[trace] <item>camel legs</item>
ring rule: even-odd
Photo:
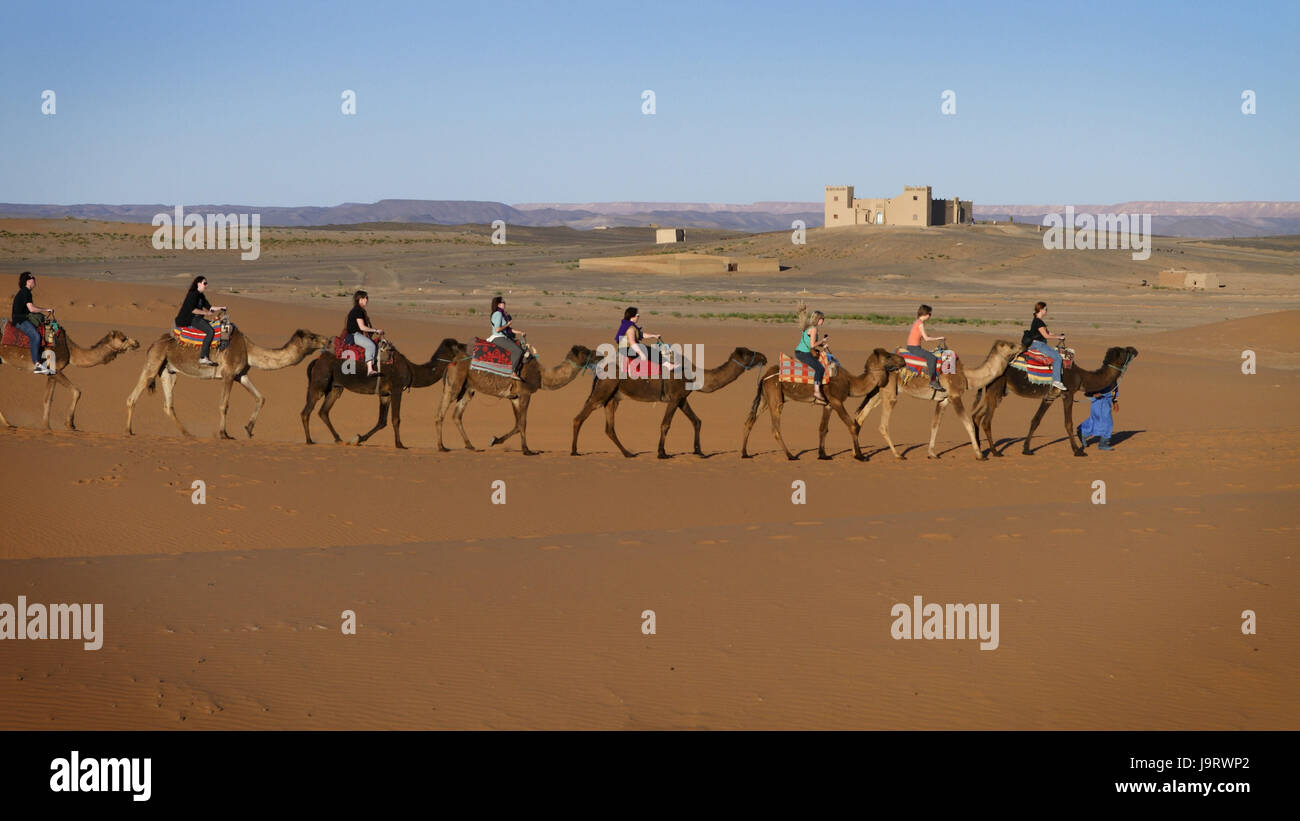
[[[454,400],[458,400],[468,393],[467,386],[467,369],[449,367],[444,376],[443,389],[436,419],[437,449],[442,452],[449,452],[449,448],[445,447],[443,440],[443,423],[446,412]],[[465,435],[461,426],[461,435],[467,449],[473,449]],[[458,427],[460,426],[459,415],[456,419]]]
[[[937,435],[941,422],[941,418],[949,401],[945,400],[934,403],[928,453],[928,458],[933,459],[938,459],[939,457],[935,450],[935,446]]]
[[[183,436],[191,436],[179,419],[174,411],[173,394],[176,379],[176,375],[165,367],[159,375],[158,380],[162,388],[165,413],[177,426]],[[222,417],[224,422],[224,410]]]
[[[265,397],[253,384],[247,373],[239,377],[239,383],[253,396],[255,404],[249,420],[245,426],[245,430],[250,439],[253,437],[253,428],[260,412],[265,403]]]
[[[379,411],[376,423],[369,431],[356,437],[355,443],[360,444],[365,442],[376,433],[387,426],[392,395],[383,393],[381,388],[377,392],[379,399]],[[399,443],[399,438],[395,433],[395,443]]]
[[[671,425],[672,420],[678,409],[684,403],[684,398],[668,402],[661,424],[661,434],[658,447],[658,458],[663,459],[671,458],[665,448],[666,437]]]
[[[955,412],[968,434],[975,457],[977,461],[982,461],[987,458],[981,449],[978,440],[974,424],[959,395],[955,395],[943,402],[937,403],[932,424],[930,444],[930,458],[940,458],[935,452],[934,447],[944,406],[950,402],[953,406]]]
[[[400,449],[406,449],[405,445],[401,442],[400,435],[401,406],[402,398],[402,390],[396,390],[391,395],[391,410],[392,422],[394,430],[394,438],[395,448]]]
[[[580,430],[588,416],[598,407],[604,407],[606,414],[606,434],[616,445],[625,457],[632,457],[636,455],[624,448],[618,439],[614,427],[614,415],[617,405],[617,382],[612,380],[596,380],[584,405],[573,420],[573,434],[571,446],[571,455],[575,456],[579,455],[577,446]]]
[[[526,442],[526,425],[527,411],[531,398],[531,392],[521,392],[518,397],[510,400],[515,418],[515,424],[510,431],[500,436],[494,437],[491,443],[492,446],[503,443],[517,432],[521,435],[522,452],[526,455],[537,455],[537,451],[530,450]]]
[[[752,458],[747,451],[747,443],[753,426],[757,418],[758,413],[762,410],[767,401],[766,393],[764,389],[764,383],[760,381],[757,393],[750,411],[743,426],[743,430],[741,454],[742,459]]]
[[[1022,451],[1024,455],[1033,455],[1030,446],[1031,438],[1043,417],[1049,408],[1053,400],[1050,398],[1045,398],[1040,403],[1039,408],[1031,421],[1030,427],[1024,442]]]
[[[227,420],[231,393],[234,385],[234,377],[227,377],[222,380],[222,388],[221,397],[219,403],[220,421],[219,425],[218,438],[223,439],[234,439],[229,434],[227,430]]]
[[[889,434],[889,424],[893,409],[897,399],[897,395],[887,396],[880,400],[881,404],[881,417],[879,430],[894,456],[901,461],[906,458],[904,454],[899,453]]]
[[[333,386],[325,396],[324,400],[321,405],[318,415],[326,425],[332,436],[335,444],[339,444],[343,441],[333,426],[329,415],[334,405],[341,396],[343,392],[343,388],[338,386]]]
[[[694,448],[693,453],[700,456],[704,455],[701,447],[700,434],[701,434],[702,422],[690,407],[687,399],[684,395],[680,405],[682,411],[692,423],[694,428]]]
[[[462,396],[459,398],[453,411],[453,419],[466,449],[473,451],[477,451],[468,438],[463,425],[463,416],[467,408],[475,393],[475,391],[467,386]]]
[[[798,460],[798,456],[792,453],[784,441],[781,430],[781,416],[784,404],[784,394],[779,394],[769,399],[769,408],[772,433],[790,461]]]
[[[636,454],[626,449],[616,435],[615,416],[618,405],[618,399],[615,397],[608,401],[605,405],[606,420],[605,431],[608,436],[620,450],[623,455],[628,458],[633,458]]]
[[[828,405],[823,408],[822,417],[819,432],[819,459],[831,459],[825,452],[825,437],[828,431],[829,416],[832,408],[847,427],[851,435],[854,451],[854,458],[861,461],[866,460],[860,448],[859,432],[860,427],[854,418],[850,416],[844,407],[842,399],[828,397]]]
[[[72,394],[72,400],[69,407],[66,418],[65,423],[66,428],[70,430],[76,430],[75,423],[75,415],[76,409],[82,394],[82,391],[66,377],[61,369],[52,379],[70,390]]]
[[[1086,452],[1081,443],[1076,443],[1076,431],[1072,416],[1073,406],[1073,392],[1063,394],[1062,400],[1064,403],[1064,417],[1068,440],[1073,451],[1076,457],[1087,457]]]

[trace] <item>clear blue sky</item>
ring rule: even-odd
[[[1229,3],[801,2],[544,2],[82,3],[5,1],[0,17],[0,202],[311,205],[394,198],[497,200],[507,202],[820,200],[824,184],[853,183],[863,195],[893,195],[903,184],[932,184],[938,197],[958,195],[982,203],[1108,203],[1129,200],[1300,200],[1300,2]],[[357,116],[339,112],[344,88],[357,91]],[[957,92],[957,116],[940,115],[941,92]],[[55,116],[40,114],[42,90],[58,94]],[[657,93],[657,114],[640,113],[644,88]],[[1257,92],[1257,115],[1240,110],[1243,89]]]

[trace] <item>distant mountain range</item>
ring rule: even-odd
[[[577,229],[652,225],[757,232],[791,230],[793,220],[802,220],[809,229],[823,225],[822,202],[760,202],[748,204],[661,202],[550,203],[507,204],[498,202],[385,199],[374,203],[345,203],[333,206],[263,207],[246,205],[185,205],[185,213],[259,213],[264,226],[301,227],[383,222],[401,222],[451,225],[488,224],[499,219],[513,226],[566,226]],[[1100,205],[1074,205],[1076,213],[1152,213],[1154,232],[1161,235],[1211,237],[1300,234],[1300,202],[1248,202],[1208,203],[1151,201]],[[72,218],[149,223],[157,213],[172,213],[175,206],[160,204],[118,205],[96,204],[54,205],[0,203],[0,218]],[[1065,205],[983,205],[976,203],[975,218],[1040,223],[1045,214],[1063,212]]]

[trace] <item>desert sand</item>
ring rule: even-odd
[[[116,327],[143,345],[106,366],[67,373],[84,391],[74,432],[59,429],[69,394],[56,391],[51,431],[40,430],[40,379],[0,367],[0,404],[17,429],[0,431],[10,490],[0,501],[0,602],[103,602],[105,643],[95,652],[74,641],[0,641],[0,729],[504,728],[1300,729],[1297,525],[1300,376],[1300,251],[1158,239],[1228,282],[1218,295],[1160,291],[1139,284],[1170,262],[1133,263],[1126,254],[1052,255],[1028,231],[809,232],[809,246],[790,251],[788,235],[714,236],[698,248],[779,255],[790,270],[750,281],[618,279],[585,282],[570,262],[602,242],[615,255],[645,243],[635,234],[522,231],[519,245],[496,250],[469,231],[389,229],[377,246],[306,242],[329,231],[281,232],[295,239],[242,266],[235,255],[153,253],[138,225],[95,228],[135,238],[68,240],[61,222],[6,227],[39,235],[29,247],[0,236],[0,272],[36,271],[39,296],[84,346]],[[944,416],[939,460],[926,460],[929,403],[900,399],[891,433],[910,458],[894,461],[870,418],[860,437],[871,459],[855,463],[844,426],[830,420],[830,462],[816,460],[818,410],[787,407],[783,433],[802,459],[787,462],[761,416],[749,443],[757,458],[739,459],[741,425],[755,395],[756,373],[690,402],[703,421],[704,459],[690,455],[691,425],[679,414],[667,442],[674,459],[654,459],[662,405],[621,404],[618,434],[639,457],[622,459],[593,414],[570,457],[571,425],[590,381],[535,396],[528,424],[536,458],[521,455],[518,439],[480,453],[464,451],[448,418],[449,453],[436,452],[433,426],[441,385],[411,392],[403,405],[403,452],[386,429],[362,447],[302,443],[305,366],[251,375],[268,400],[251,441],[239,430],[253,403],[237,386],[230,416],[235,442],[215,441],[218,385],[179,379],[176,410],[197,437],[182,439],[151,394],[136,409],[136,437],[124,436],[125,399],[194,272],[206,273],[241,329],[262,345],[281,345],[297,327],[336,334],[355,286],[372,291],[371,314],[408,357],[423,362],[443,338],[483,335],[489,296],[509,291],[515,318],[548,365],[571,345],[607,342],[626,303],[641,305],[646,330],[704,346],[706,364],[716,365],[738,344],[775,356],[798,341],[795,326],[739,315],[790,311],[798,298],[828,312],[910,314],[921,300],[938,308],[933,325],[965,359],[980,360],[996,338],[1017,339],[1033,299],[1046,298],[1084,366],[1097,367],[1107,346],[1132,345],[1142,352],[1122,382],[1115,451],[1072,457],[1057,402],[1024,457],[1018,444],[1037,405],[1008,397],[993,424],[1006,457],[977,463],[955,416]],[[1000,646],[985,652],[973,641],[894,641],[891,606],[923,600],[1000,604]],[[846,320],[830,325],[836,355],[856,372],[872,348],[900,345],[906,327]],[[513,422],[507,402],[478,396],[465,414],[468,435],[481,449]],[[370,428],[377,400],[344,393],[332,418],[345,437]],[[356,612],[357,635],[341,633],[342,611]],[[1257,374],[1241,373],[1244,349],[1257,352]],[[1242,611],[1257,613],[1258,633],[1242,634]],[[191,504],[194,480],[206,483],[206,505]],[[806,505],[791,504],[794,481],[806,483]],[[656,634],[642,633],[643,610],[655,611]],[[1092,504],[1095,481],[1106,482],[1106,505]],[[505,481],[506,504],[491,504],[495,481]]]

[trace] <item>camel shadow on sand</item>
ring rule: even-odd
[[[1146,432],[1146,430],[1115,431],[1111,437],[1111,445],[1118,445],[1133,437]],[[1025,441],[1025,436],[999,439],[996,446],[999,451],[1004,453],[1014,445]],[[1062,435],[1057,438],[1039,445],[1030,449],[1030,454],[1037,454],[1040,450],[1056,445],[1069,442],[1069,437]],[[1085,446],[1094,448],[1099,441],[1099,437],[1092,436],[1087,439]],[[949,450],[958,449],[964,445],[963,443]]]

